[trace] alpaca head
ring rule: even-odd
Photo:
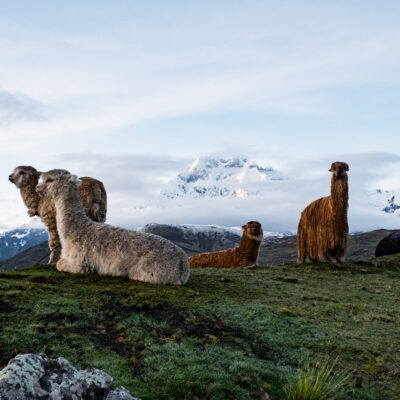
[[[332,163],[331,167],[328,171],[332,172],[333,176],[340,179],[340,178],[344,178],[348,174],[345,172],[349,171],[349,167],[347,163],[338,161],[333,163]]]
[[[9,181],[15,184],[18,188],[22,188],[28,186],[37,184],[40,174],[36,169],[30,166],[17,166],[14,170],[9,176]]]
[[[242,226],[242,228],[244,232],[244,234],[252,238],[253,239],[261,241],[263,237],[263,232],[262,227],[260,223],[256,221],[249,221],[247,224]]]
[[[77,176],[72,174],[65,170],[61,169],[54,169],[46,172],[41,173],[41,178],[40,183],[36,186],[36,190],[39,195],[49,197],[54,199],[60,195],[68,192],[69,188],[73,187],[77,187],[81,182]]]

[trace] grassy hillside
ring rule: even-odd
[[[0,368],[4,367],[9,359],[17,353],[44,352],[53,357],[63,356],[80,368],[91,366],[104,370],[116,378],[116,384],[125,386],[135,395],[143,399],[258,399],[257,390],[264,387],[273,400],[283,399],[282,387],[288,376],[293,375],[302,359],[318,360],[327,356],[338,360],[334,372],[351,375],[339,399],[400,399],[400,379],[393,366],[400,367],[400,324],[399,320],[400,298],[400,258],[390,257],[378,267],[368,263],[348,263],[340,267],[324,264],[298,266],[290,265],[229,271],[213,270],[194,271],[187,286],[181,287],[162,287],[116,278],[60,273],[50,266],[42,265],[23,270],[0,272]]]

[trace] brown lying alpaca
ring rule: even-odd
[[[17,186],[20,190],[23,201],[28,208],[28,215],[32,217],[38,215],[46,226],[49,233],[49,241],[50,255],[49,264],[55,264],[58,260],[61,254],[61,244],[56,225],[56,210],[53,201],[46,197],[40,197],[36,191],[36,187],[41,173],[31,166],[19,166],[14,169],[13,173],[9,175],[9,180]],[[81,178],[82,183],[79,187],[80,195],[84,209],[89,218],[98,222],[104,222],[106,218],[107,208],[107,195],[103,183],[95,179],[88,177]]]
[[[334,257],[337,263],[341,263],[347,246],[348,228],[347,216],[348,204],[348,179],[346,171],[350,170],[348,164],[344,162],[334,162],[329,171],[332,172],[331,189],[331,195],[317,200],[306,207],[302,213],[298,227],[297,243],[298,245],[298,263],[304,263],[307,254],[311,261],[316,261],[323,257],[326,261],[330,261],[330,257]]]
[[[238,247],[217,252],[205,253],[196,255],[189,258],[190,266],[192,268],[234,268],[250,266],[256,264],[259,252],[260,245],[263,237],[263,231],[260,223],[255,221],[251,221],[242,226],[243,234],[241,241]]]
[[[383,238],[378,244],[375,251],[375,257],[378,257],[386,255],[390,255],[400,253],[400,231],[396,231]]]

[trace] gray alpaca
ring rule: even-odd
[[[62,252],[61,257],[56,266],[59,271],[75,273],[93,272],[104,275],[127,277],[131,279],[157,284],[185,284],[188,280],[190,272],[188,258],[182,250],[170,241],[155,235],[133,231],[91,221],[85,214],[78,191],[79,179],[65,170],[56,169],[41,174],[41,182],[37,186],[37,192],[42,196],[53,198],[57,212],[57,228],[62,244]]]
[[[48,197],[40,197],[36,191],[36,187],[41,173],[31,166],[19,166],[14,169],[13,173],[9,175],[9,180],[19,188],[23,200],[28,209],[28,215],[31,217],[38,215],[45,224],[49,233],[49,241],[50,255],[49,264],[56,264],[60,257],[61,253],[61,244],[56,225],[56,210],[53,202]],[[83,177],[79,179],[83,182],[79,187],[80,197],[81,197],[84,209],[89,218],[98,222],[103,222],[106,220],[107,204],[107,195],[103,183],[95,179],[88,177]]]

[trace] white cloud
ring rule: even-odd
[[[109,35],[103,31],[98,34],[80,32],[80,26],[74,34],[63,32],[50,35],[47,31],[25,27],[14,26],[14,35],[2,40],[0,73],[3,77],[3,90],[25,94],[47,104],[48,111],[46,120],[14,125],[3,131],[3,137],[20,137],[41,139],[56,138],[99,132],[103,135],[129,125],[157,119],[206,113],[245,112],[257,112],[309,115],[330,115],[342,112],[336,96],[324,91],[329,88],[384,84],[399,85],[400,53],[396,51],[400,37],[400,31],[396,25],[386,25],[368,22],[368,15],[332,5],[318,6],[299,5],[292,2],[283,7],[271,3],[230,10],[221,5],[211,17],[207,7],[202,7],[193,14],[193,9],[171,10],[165,15],[160,14],[149,17],[148,25],[136,20],[134,15],[128,15],[115,31]],[[127,23],[130,17],[135,23]],[[60,28],[68,31],[68,25]]]
[[[350,198],[349,218],[351,231],[362,231],[381,228],[397,228],[400,224],[400,217],[393,215],[385,215],[374,203],[375,199],[370,196],[376,188],[388,189],[381,185],[391,176],[394,182],[400,166],[400,155],[388,153],[367,153],[363,154],[343,154],[336,158],[328,157],[310,160],[306,159],[294,160],[283,165],[279,172],[286,178],[281,181],[271,181],[264,187],[262,196],[250,196],[246,198],[218,198],[165,200],[159,196],[168,181],[191,165],[193,160],[183,158],[179,160],[163,156],[147,155],[128,155],[110,156],[99,154],[62,154],[55,157],[50,164],[36,166],[40,169],[59,167],[65,168],[81,176],[92,176],[104,181],[108,194],[109,209],[108,220],[112,224],[130,227],[137,227],[150,222],[196,224],[216,224],[229,226],[240,225],[249,220],[259,220],[268,231],[295,232],[301,211],[312,201],[320,197],[329,195],[331,175],[328,171],[331,163],[338,160],[348,162],[350,166],[349,176]],[[8,183],[7,199],[3,201],[0,211],[0,219],[3,223],[11,226],[15,225],[15,221],[22,223],[26,217],[26,211],[18,192]],[[254,159],[261,165],[273,164]]]
[[[0,91],[0,125],[3,129],[17,122],[23,121],[42,120],[43,118],[43,105],[27,96],[20,94],[13,94],[6,91]]]
[[[229,2],[188,2],[177,7],[167,2],[154,7],[133,2],[94,6],[85,1],[65,7],[63,14],[50,2],[44,7],[27,5],[28,14],[9,12],[0,17],[0,113],[1,197],[9,206],[0,210],[0,223],[13,224],[25,211],[16,192],[12,190],[5,178],[17,164],[32,164],[40,169],[61,167],[103,179],[110,193],[110,220],[119,224],[139,225],[151,221],[237,224],[250,217],[249,210],[276,230],[294,230],[299,213],[309,201],[329,193],[329,162],[338,159],[350,160],[350,210],[352,226],[379,226],[380,217],[367,219],[368,207],[355,206],[366,190],[397,187],[398,156],[391,154],[371,154],[377,149],[391,150],[398,142],[399,119],[381,120],[388,106],[384,101],[389,87],[397,96],[400,83],[399,30],[395,3],[359,7],[358,3],[261,2],[235,3]],[[196,152],[211,152],[219,149],[228,153],[253,153],[260,164],[270,164],[291,178],[265,199],[233,203],[189,203],[167,209],[157,206],[157,196],[164,184],[182,170]],[[197,115],[196,125],[175,133],[171,119],[181,120]],[[367,106],[376,86],[384,93],[371,110]],[[349,92],[360,86],[365,92],[354,101],[346,102]],[[250,126],[259,114],[264,117],[256,134]],[[243,118],[240,135],[233,134],[236,118]],[[202,131],[201,120],[211,121]],[[153,121],[163,121],[155,128],[150,126]],[[303,122],[307,117],[313,130]],[[370,116],[376,122],[370,128]],[[391,223],[382,217],[382,224]]]

